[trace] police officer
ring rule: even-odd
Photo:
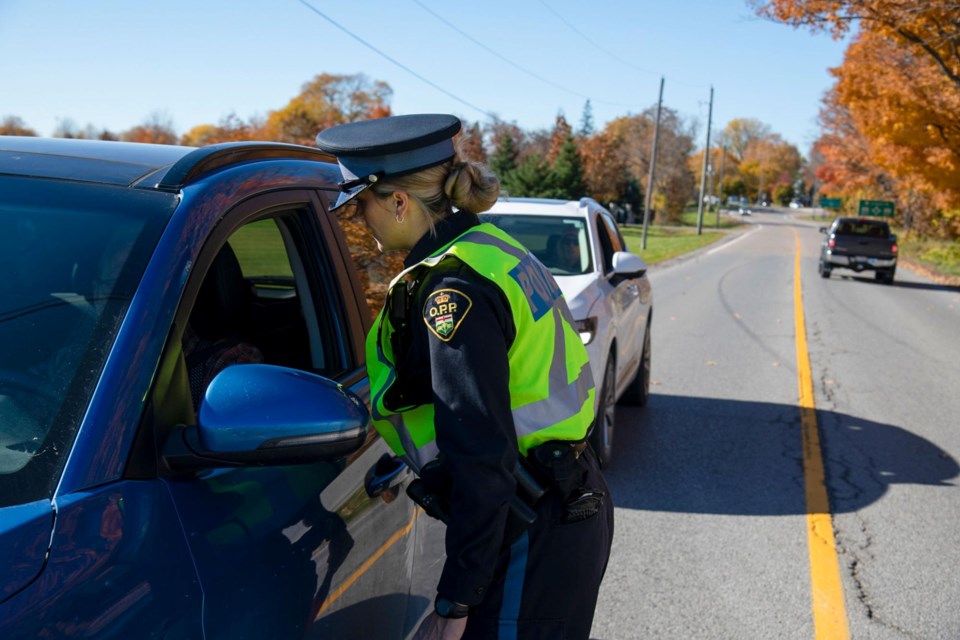
[[[419,476],[407,491],[429,514],[446,522],[446,557],[433,608],[414,638],[588,639],[599,588],[609,554],[613,528],[613,502],[586,437],[595,414],[595,390],[586,353],[556,281],[530,252],[494,225],[481,223],[476,214],[490,208],[499,195],[499,181],[481,165],[456,159],[453,138],[461,129],[459,118],[447,115],[409,115],[345,124],[325,130],[317,136],[317,146],[337,157],[344,178],[334,208],[349,206],[362,216],[382,251],[407,251],[403,270],[391,283],[386,302],[366,342],[374,424],[389,445]]]

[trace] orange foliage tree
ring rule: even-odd
[[[193,127],[181,137],[181,144],[189,146],[202,146],[216,143],[240,141],[261,140],[265,138],[263,130],[263,123],[252,120],[248,122],[240,118],[233,112],[222,118],[218,125],[203,124]]]
[[[284,107],[269,114],[264,127],[264,133],[269,139],[313,146],[317,132],[338,124],[383,117],[391,115],[389,103],[393,91],[387,83],[380,81],[371,81],[365,74],[337,75],[322,73],[303,85],[301,92]]]
[[[151,143],[156,144],[176,144],[180,141],[173,127],[172,119],[162,113],[152,113],[143,123],[125,131],[120,136],[121,140],[129,142]]]
[[[960,3],[955,0],[925,0],[919,1],[889,0],[749,0],[760,15],[796,26],[805,26],[817,30],[825,30],[839,37],[849,32],[857,25],[864,31],[894,38],[910,46],[916,54],[928,58],[943,77],[960,91]]]
[[[37,136],[36,131],[26,125],[26,123],[18,116],[9,115],[3,118],[0,122],[0,135],[23,136]]]
[[[825,157],[820,172],[834,188],[843,189],[844,193],[878,191],[897,201],[905,223],[923,232],[954,238],[960,237],[960,27],[960,3],[955,0],[925,0],[921,2],[885,0],[751,0],[759,14],[797,26],[829,31],[837,37],[859,28],[859,36],[849,45],[843,64],[833,71],[838,83],[825,100],[828,122],[832,119],[837,128],[825,127],[824,135],[816,146]],[[840,175],[848,180],[842,186]]]

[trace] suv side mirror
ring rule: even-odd
[[[828,227],[822,226],[820,227],[819,228],[819,232],[823,234],[827,234],[829,231]]]
[[[643,259],[629,252],[619,251],[613,254],[612,259],[613,279],[615,284],[625,279],[639,278],[646,274],[647,270],[647,266]]]
[[[198,425],[177,427],[164,446],[163,457],[168,469],[175,471],[242,466],[265,466],[299,464],[339,458],[355,451],[365,442],[369,423],[369,413],[359,397],[335,382],[311,373],[279,366],[255,364],[229,366],[217,375],[207,389],[199,411]]]

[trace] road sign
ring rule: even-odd
[[[819,202],[820,208],[840,209],[842,205],[840,198],[820,198]]]
[[[858,215],[863,216],[894,217],[894,203],[889,201],[860,200]]]

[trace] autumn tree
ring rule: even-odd
[[[550,140],[549,149],[546,155],[547,162],[552,164],[558,156],[562,148],[572,136],[572,127],[561,112],[556,117],[554,126],[550,134]]]
[[[201,146],[218,143],[227,142],[258,140],[264,138],[263,123],[253,120],[245,121],[232,112],[221,119],[217,125],[204,124],[193,127],[181,137],[180,143],[187,146]]]
[[[716,146],[725,146],[735,161],[742,160],[751,144],[772,134],[770,126],[754,118],[738,118],[729,121],[717,138]]]
[[[468,124],[464,122],[461,130],[456,139],[459,154],[466,160],[487,164],[488,158],[483,142],[483,133],[479,123]]]
[[[21,136],[37,136],[36,131],[26,125],[26,124],[19,116],[9,115],[3,118],[0,122],[0,135]]]
[[[160,112],[153,112],[144,122],[121,133],[120,139],[124,141],[159,144],[176,144],[180,141],[174,129],[172,119],[167,115]]]
[[[664,215],[669,222],[678,220],[694,188],[694,177],[688,165],[688,159],[693,150],[694,126],[687,122],[674,110],[664,107],[661,113],[660,136],[658,142],[657,163],[653,188],[654,207]],[[623,156],[629,176],[646,190],[652,188],[648,183],[650,154],[655,126],[655,106],[638,115],[620,117],[609,122],[603,130],[611,140],[619,140],[619,149]]]
[[[908,46],[916,56],[927,58],[948,83],[960,92],[960,3],[955,0],[929,0],[915,1],[893,0],[748,0],[759,15],[795,26],[830,32],[835,37],[840,37],[856,29],[894,39]]]
[[[392,93],[390,86],[383,81],[371,81],[365,74],[337,75],[322,73],[303,85],[299,94],[289,101],[286,106],[269,114],[264,125],[264,134],[268,139],[313,146],[318,131],[343,123],[383,117],[391,115],[389,103]]]
[[[623,140],[606,131],[602,131],[583,140],[580,149],[583,162],[584,181],[587,192],[600,203],[625,202],[629,182],[631,178],[624,155],[621,150]]]

